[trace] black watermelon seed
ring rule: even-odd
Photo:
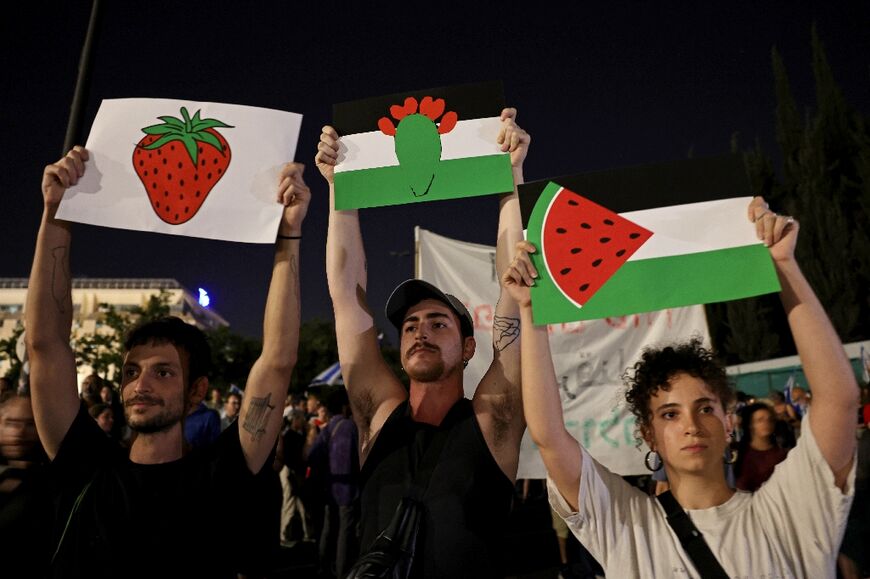
[[[144,172],[144,176],[147,176],[148,175],[148,171],[146,169]]]
[[[189,207],[186,206],[184,209],[184,213],[188,213],[189,211]]]
[[[197,192],[196,190],[195,197],[200,197],[201,193],[199,190]]]
[[[603,244],[608,243],[611,239],[612,238],[607,237],[603,237],[598,241]]]
[[[206,162],[204,158],[201,162],[201,166],[205,166]]]
[[[641,236],[640,235],[639,233],[632,233],[629,235],[630,239],[636,239]]]
[[[162,161],[162,164],[165,165],[167,164],[167,160],[165,157]]]
[[[172,177],[171,173],[170,173],[168,174],[167,175],[167,180],[170,180],[171,182]]]
[[[611,226],[615,224],[614,223],[613,221],[609,219],[606,219],[602,222],[606,225],[607,225]]]
[[[170,148],[173,152],[175,149],[174,144],[173,146],[172,144]]]
[[[598,267],[602,262],[602,259],[599,258],[592,262],[592,266],[594,267]]]
[[[209,179],[209,181],[212,177],[212,173],[209,172],[207,175],[207,179]]]
[[[165,190],[164,192],[164,196],[167,197],[168,197],[168,191]]]
[[[569,200],[568,203],[569,205],[574,206],[578,206],[579,204],[577,201],[573,200]]]
[[[571,268],[564,268],[560,270],[560,274],[565,275],[566,275],[571,272]]]
[[[177,220],[179,219],[179,214],[176,213],[174,219]]]
[[[216,157],[213,161],[214,164],[217,164],[218,163],[218,159]]]
[[[582,248],[577,247],[570,249],[571,254],[575,254],[575,255],[581,252],[582,250]]]
[[[588,283],[581,285],[579,289],[582,292],[586,291],[588,289],[589,285]]]
[[[556,231],[557,233],[562,234],[566,233],[567,230],[563,228],[557,228]]]
[[[155,207],[159,209],[160,206],[159,201],[156,201],[155,203]]]
[[[197,181],[198,181],[198,174],[195,174],[194,176],[194,180]]]
[[[220,168],[217,169],[218,174],[222,174],[222,169]]]
[[[203,153],[203,149],[204,148],[200,147],[199,146],[198,151],[201,155]]]
[[[152,159],[152,155],[150,152],[148,155],[149,160],[151,157]]]
[[[144,165],[144,161],[141,160],[140,159],[139,164],[140,167]],[[141,151],[138,153],[141,154]]]
[[[619,257],[620,257],[626,253],[626,250],[624,249],[622,249],[617,252],[616,251],[616,256]]]
[[[157,186],[156,182],[153,182],[152,184],[152,188],[155,189],[157,188]]]
[[[182,169],[183,167],[182,163],[180,161],[177,165],[178,170],[179,169]]]
[[[587,223],[581,223],[581,228],[586,229],[591,229],[591,225],[590,225]]]
[[[184,180],[180,180],[179,185],[183,187],[184,185]]]
[[[168,205],[165,207],[165,211],[168,213],[170,210],[169,206]]]
[[[184,194],[182,193],[180,194],[179,195],[179,199],[182,200],[184,199]]]
[[[162,155],[162,153],[161,149],[157,149],[157,153],[158,155]]]

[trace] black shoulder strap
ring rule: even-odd
[[[670,491],[665,491],[656,497],[663,507],[667,515],[667,521],[676,534],[685,550],[703,579],[725,579],[729,578],[712,552],[701,534],[683,509],[677,502]]]

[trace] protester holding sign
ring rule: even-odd
[[[799,227],[794,219],[772,213],[762,198],[753,199],[748,210],[758,236],[769,248],[782,288],[781,297],[801,360],[815,397],[799,443],[764,486],[754,493],[736,492],[726,484],[722,464],[734,426],[729,406],[734,396],[723,369],[697,341],[649,350],[625,375],[629,386],[626,398],[638,421],[639,432],[651,450],[646,459],[649,469],[665,467],[673,494],[661,494],[662,508],[652,498],[630,486],[596,462],[563,427],[557,382],[551,366],[546,326],[532,328],[530,291],[538,274],[527,254],[536,248],[527,242],[518,243],[518,254],[502,281],[520,307],[523,325],[522,363],[524,406],[529,428],[548,469],[551,504],[610,576],[629,577],[701,576],[706,577],[834,577],[837,552],[854,492],[854,416],[857,393],[855,379],[836,333],[793,256]],[[794,496],[805,499],[795,506]]]
[[[380,356],[376,327],[366,301],[367,273],[357,210],[335,211],[334,168],[339,157],[339,136],[332,127],[324,127],[316,158],[318,167],[330,186],[331,207],[327,245],[327,274],[334,307],[340,364],[360,436],[361,488],[361,546],[362,560],[392,519],[406,507],[419,514],[414,505],[424,504],[412,575],[430,577],[498,577],[503,533],[510,509],[521,438],[525,428],[519,382],[519,323],[516,304],[504,293],[496,307],[493,340],[494,360],[471,401],[463,398],[463,369],[476,350],[471,317],[462,302],[425,282],[411,279],[395,289],[387,305],[387,316],[400,332],[401,363],[410,380],[410,394]],[[515,182],[522,182],[522,167],[531,138],[515,124],[516,110],[506,108],[501,114],[501,129],[491,137],[509,155]],[[516,194],[501,200],[496,267],[504,272],[513,242],[522,238]]]
[[[182,425],[188,410],[202,401],[208,388],[209,347],[202,331],[171,316],[137,327],[126,339],[121,388],[128,424],[136,434],[128,456],[98,428],[77,397],[75,360],[70,345],[72,308],[69,260],[71,225],[56,218],[57,207],[66,189],[82,179],[89,154],[78,146],[58,162],[46,167],[42,183],[44,208],[27,298],[26,317],[34,416],[60,490],[54,533],[52,576],[125,577],[235,577],[237,572],[263,572],[271,544],[277,549],[276,533],[280,504],[280,488],[270,468],[263,468],[275,443],[282,419],[279,403],[284,399],[295,363],[300,319],[298,263],[301,227],[311,198],[299,164],[284,165],[277,188],[277,200],[284,205],[265,313],[263,351],[250,372],[239,420],[211,445],[186,453]],[[220,528],[234,539],[228,558],[200,557],[214,545],[211,534]],[[238,498],[229,516],[212,508],[231,494]]]

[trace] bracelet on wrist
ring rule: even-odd
[[[301,235],[294,236],[290,235],[291,236],[279,234],[277,236],[278,239],[300,240],[303,239]]]

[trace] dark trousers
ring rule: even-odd
[[[358,533],[359,511],[358,501],[354,503],[348,506],[337,505],[330,502],[325,507],[323,524],[319,546],[319,557],[321,569],[328,573],[333,569],[332,561],[334,561],[335,577],[342,578],[356,560],[358,553]]]

